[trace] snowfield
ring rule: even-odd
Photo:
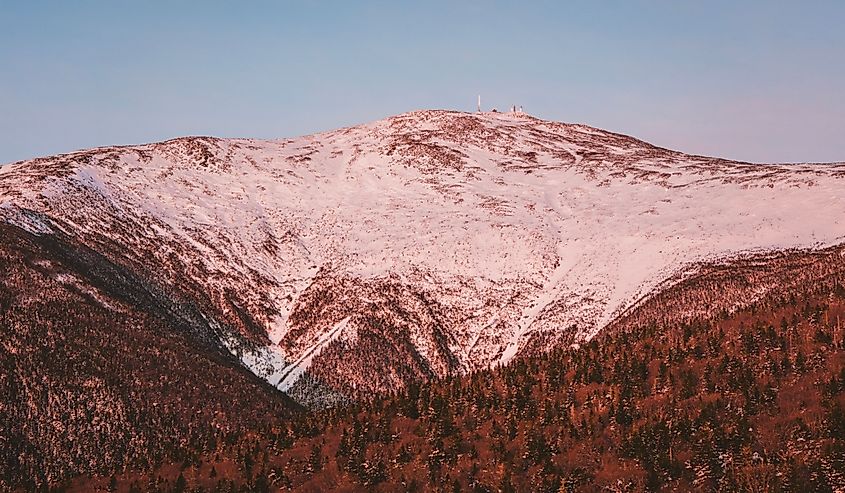
[[[750,164],[683,154],[587,126],[550,122],[519,114],[418,111],[367,124],[294,139],[266,141],[243,139],[186,138],[139,146],[98,149],[0,166],[0,218],[39,235],[61,230],[96,248],[108,243],[116,259],[145,268],[165,286],[201,294],[222,342],[258,375],[286,391],[308,370],[334,389],[399,387],[412,377],[440,376],[507,362],[524,351],[530,338],[542,335],[546,345],[588,340],[632,304],[697,264],[758,251],[821,247],[843,242],[845,232],[845,164]],[[373,354],[374,334],[402,352]],[[401,366],[413,359],[413,371]]]

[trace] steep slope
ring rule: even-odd
[[[257,490],[402,492],[443,491],[501,492],[628,491],[835,492],[845,488],[845,264],[841,261],[844,248],[817,253],[795,253],[778,258],[758,257],[726,272],[712,268],[684,287],[684,297],[706,304],[716,284],[733,294],[758,281],[757,267],[767,266],[767,274],[789,277],[800,264],[807,272],[804,283],[791,286],[787,293],[769,293],[746,309],[709,319],[695,318],[686,323],[647,321],[648,314],[662,311],[664,300],[655,297],[641,304],[629,318],[644,321],[605,329],[585,345],[514,360],[504,367],[413,386],[405,393],[317,416],[318,425],[294,427],[294,438],[280,447],[245,446],[254,453],[245,457],[205,454],[199,464],[178,468],[174,463],[149,471],[117,475],[114,483],[123,490],[132,485],[167,491],[180,477],[187,487],[229,492],[238,484]],[[75,480],[72,490],[86,491],[108,482],[106,477]],[[234,464],[251,464],[249,471]],[[211,470],[227,472],[213,477]]]
[[[632,138],[584,126],[547,122],[523,115],[418,111],[359,126],[288,140],[185,138],[149,145],[91,150],[0,167],[0,219],[42,236],[62,232],[171,294],[190,299],[214,328],[212,334],[256,374],[306,403],[324,403],[347,395],[398,388],[414,380],[454,374],[511,360],[515,355],[590,338],[646,296],[696,274],[702,263],[724,262],[749,252],[828,246],[845,238],[845,164],[760,165],[693,156],[662,149]]]
[[[221,344],[193,302],[172,297],[94,251],[61,234],[37,235],[7,224],[0,224],[0,439],[0,491],[15,487],[38,492],[81,474],[108,474],[128,468],[148,468],[163,461],[181,461],[192,457],[200,450],[224,450],[236,439],[288,421],[302,410],[286,396],[249,372]]]

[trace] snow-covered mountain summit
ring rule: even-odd
[[[269,141],[195,137],[137,146],[96,149],[0,166],[0,219],[39,235],[67,234],[125,266],[145,275],[156,288],[202,307],[211,334],[263,378],[297,396],[314,386],[341,393],[394,388],[414,379],[446,375],[508,361],[519,353],[589,338],[634,303],[703,263],[758,251],[817,247],[844,242],[845,230],[845,164],[753,164],[688,155],[587,126],[550,122],[519,114],[416,111],[367,124],[299,138]]]

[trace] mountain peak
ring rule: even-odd
[[[635,304],[703,265],[752,252],[815,247],[841,242],[845,232],[845,165],[757,165],[683,154],[589,126],[546,121],[522,114],[419,110],[365,124],[297,138],[274,140],[186,137],[153,144],[95,149],[13,164],[0,170],[0,219],[39,236],[59,231],[140,271],[156,290],[194,299],[214,328],[213,338],[262,378],[304,400],[316,383],[341,394],[397,388],[411,381],[487,367],[523,354],[590,338]]]

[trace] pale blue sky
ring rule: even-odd
[[[590,124],[689,152],[756,161],[845,161],[845,2],[712,1],[442,2],[352,2],[76,1],[0,0],[0,163],[100,145],[141,143],[185,135],[206,135],[267,138],[292,136],[367,121],[423,107],[474,110],[476,95],[481,92],[485,106],[519,104],[541,118]]]

